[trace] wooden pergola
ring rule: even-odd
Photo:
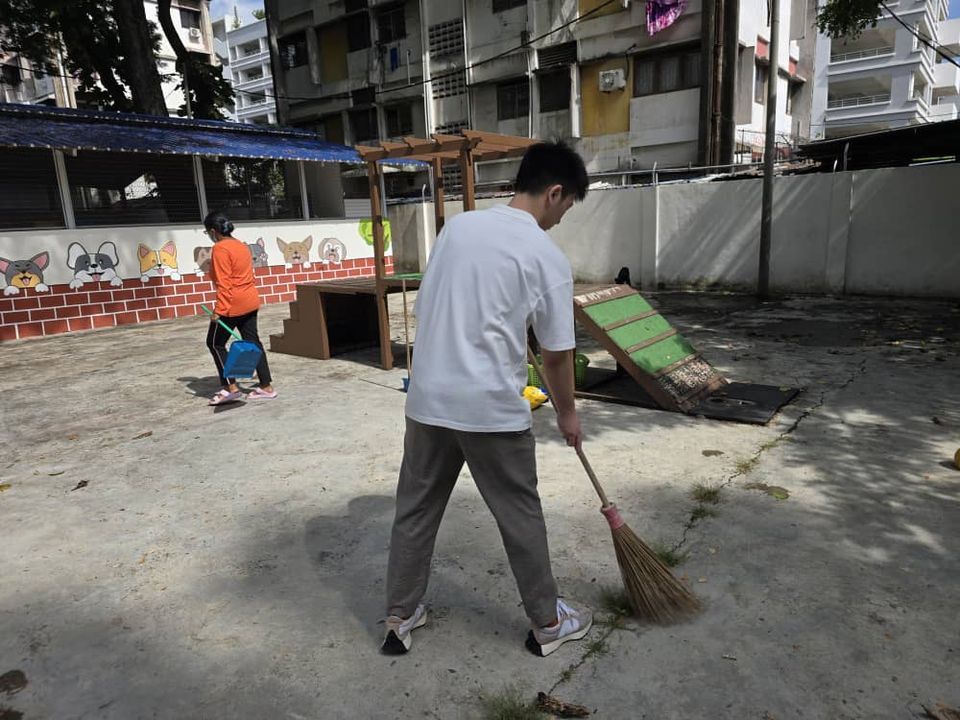
[[[421,161],[430,164],[434,180],[435,229],[438,234],[444,225],[444,190],[442,169],[444,163],[458,163],[462,173],[463,208],[466,212],[475,209],[475,162],[521,157],[529,147],[539,141],[532,139],[463,129],[460,135],[435,134],[429,139],[406,137],[400,142],[381,141],[379,147],[359,146],[355,148],[367,165],[371,203],[375,264],[375,289],[379,326],[381,366],[385,369],[393,368],[393,359],[386,296],[390,289],[411,281],[385,274],[383,217],[385,200],[381,192],[382,161]],[[416,286],[419,281],[415,280],[410,284]]]

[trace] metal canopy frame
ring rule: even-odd
[[[379,325],[381,367],[391,369],[393,364],[388,311],[386,303],[388,280],[385,273],[383,216],[385,200],[382,196],[381,187],[382,171],[379,161],[400,160],[422,161],[430,164],[434,177],[435,230],[438,234],[444,225],[444,192],[442,170],[444,163],[457,163],[461,168],[463,179],[463,211],[474,210],[476,205],[475,190],[475,162],[521,157],[529,147],[540,141],[534,139],[463,129],[460,135],[433,134],[430,139],[404,137],[401,142],[380,141],[379,146],[355,146],[356,150],[367,165],[374,241],[376,291]]]

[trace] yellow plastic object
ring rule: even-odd
[[[547,401],[548,397],[542,390],[534,386],[526,386],[522,393],[523,397],[530,403],[531,410],[535,410]]]
[[[959,471],[960,469],[960,449],[958,449],[955,454],[954,458],[954,462],[955,466]]]

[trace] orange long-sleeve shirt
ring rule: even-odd
[[[245,244],[233,238],[225,238],[214,244],[211,257],[210,276],[216,287],[215,311],[219,316],[234,317],[244,315],[259,309],[261,303],[254,279],[252,254]]]

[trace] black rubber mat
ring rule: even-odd
[[[767,424],[780,409],[790,402],[800,393],[800,389],[777,386],[732,382],[705,398],[686,414],[722,420],[727,420],[753,424]],[[623,372],[587,367],[585,381],[575,395],[581,398],[657,409],[661,409],[631,376]]]

